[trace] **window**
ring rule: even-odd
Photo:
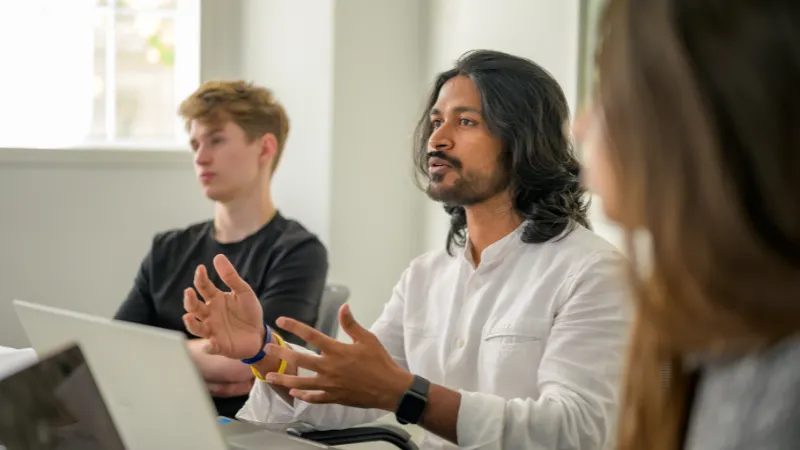
[[[0,87],[5,91],[0,107],[0,147],[133,147],[173,147],[185,141],[185,133],[176,113],[177,104],[199,84],[199,0],[0,0],[0,53],[4,61],[0,76]]]

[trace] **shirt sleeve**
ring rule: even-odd
[[[113,319],[124,321],[137,323],[147,325],[154,325],[156,321],[156,312],[154,303],[151,292],[150,281],[152,269],[152,264],[153,254],[156,249],[156,238],[154,240],[150,250],[141,263],[138,271],[134,279],[134,283],[127,296],[115,314]]]
[[[622,256],[615,253],[605,253],[589,259],[565,285],[566,300],[557,312],[538,372],[539,398],[505,399],[494,395],[462,391],[457,428],[458,442],[461,447],[476,449],[512,449],[521,448],[534,450],[557,449],[599,450],[613,447],[619,387],[622,373],[624,345],[627,334],[630,315],[627,308],[629,291],[624,277]]]
[[[275,327],[275,321],[282,316],[289,317],[311,326],[315,325],[322,293],[325,286],[328,269],[328,262],[327,251],[321,242],[316,239],[308,239],[286,251],[270,270],[265,279],[265,286],[258,294],[263,309],[264,319],[270,326]],[[303,345],[302,341],[294,335],[286,333],[285,338],[288,342]]]
[[[374,421],[388,413],[381,410],[346,407],[341,405],[314,405],[295,399],[293,405],[289,404],[272,389],[268,383],[257,381],[253,388],[247,401],[236,418],[255,422],[270,423],[290,423],[301,422],[309,424],[321,430],[332,429],[343,429]],[[395,288],[391,299],[385,306],[381,315],[370,329],[382,343],[397,364],[408,370],[403,342],[403,324],[405,273]],[[310,353],[312,351],[295,345],[291,345],[296,351]],[[314,375],[311,371],[300,369],[299,376]]]

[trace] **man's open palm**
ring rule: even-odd
[[[232,292],[222,292],[209,279],[206,268],[202,265],[197,268],[194,279],[195,290],[189,287],[184,293],[184,307],[187,313],[182,317],[189,333],[208,340],[207,351],[211,354],[218,354],[234,359],[243,359],[253,357],[263,346],[265,329],[263,325],[262,308],[258,299],[251,287],[240,277],[228,259],[222,255],[217,255],[213,261],[215,269],[224,283],[230,288]],[[198,300],[197,293],[203,298],[204,302]]]

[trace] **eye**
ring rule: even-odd
[[[471,126],[476,124],[475,122],[467,118],[461,118],[460,120],[460,124],[463,126]]]
[[[439,128],[441,126],[442,122],[440,119],[435,119],[431,120],[431,125],[433,129]]]
[[[211,141],[212,145],[216,145],[223,142],[225,140],[221,137],[213,137]]]

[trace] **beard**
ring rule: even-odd
[[[458,177],[451,186],[442,186],[443,176],[434,176],[430,178],[426,193],[432,200],[441,202],[448,206],[456,206],[465,207],[481,203],[503,192],[509,187],[510,181],[509,174],[498,169],[489,174],[479,174],[455,169]]]

